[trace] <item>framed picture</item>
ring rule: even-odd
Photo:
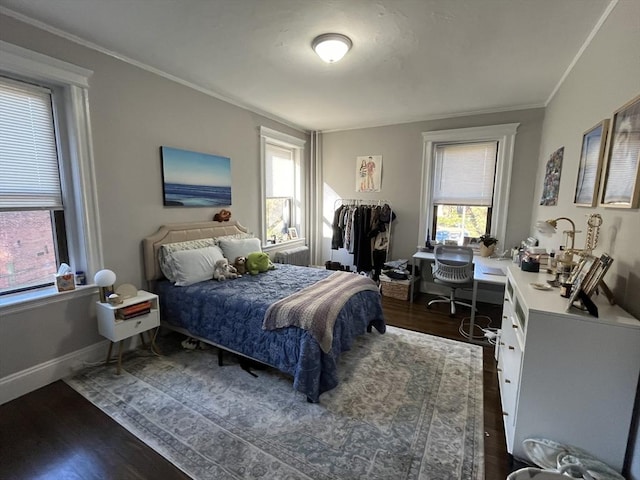
[[[357,156],[356,161],[356,192],[381,192],[382,155],[371,155],[369,156]]]
[[[588,296],[592,295],[600,283],[613,261],[613,259],[607,254],[603,254],[593,262],[589,271],[583,280],[582,285],[582,289]]]
[[[583,290],[583,283],[593,266],[596,260],[596,258],[592,256],[585,256],[573,270],[569,279],[569,283],[572,283],[571,291],[567,307],[567,311],[570,309],[574,302],[578,299],[580,291]]]
[[[590,256],[584,257],[576,268],[576,275],[572,273],[573,283],[567,309],[568,310],[579,297],[581,289],[587,297],[591,296],[599,285],[613,261],[613,260],[606,252],[599,257]]]
[[[545,173],[542,196],[540,201],[540,205],[547,206],[553,206],[557,205],[558,196],[563,159],[564,147],[561,147],[553,153],[547,163]]]
[[[640,95],[614,112],[611,124],[611,132],[609,140],[602,193],[600,203],[603,207],[626,208],[638,208],[640,197],[640,188],[639,184],[640,170]]]
[[[290,227],[292,228],[288,228],[288,232],[290,239],[297,239],[298,237],[298,233],[296,228],[294,227]]]
[[[594,207],[597,203],[601,172],[603,164],[606,142],[609,126],[609,120],[605,119],[584,133],[582,143],[581,153],[574,199],[574,203],[578,206]]]
[[[589,255],[581,258],[577,265],[575,265],[570,274],[567,281],[569,283],[574,284],[580,274],[585,275],[585,272],[591,268],[591,266],[596,259],[594,256]]]
[[[214,155],[183,150],[162,146],[161,150],[163,181],[164,206],[201,207],[224,206],[231,206],[231,181],[230,158]]]

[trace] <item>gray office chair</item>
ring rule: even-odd
[[[427,303],[428,308],[435,303],[449,303],[452,317],[456,312],[456,304],[466,306],[472,308],[471,304],[456,300],[455,295],[457,289],[468,288],[473,288],[474,271],[473,256],[473,250],[469,247],[457,246],[437,245],[434,252],[435,261],[432,265],[432,270],[434,283],[446,286],[450,288],[450,297],[442,296]]]

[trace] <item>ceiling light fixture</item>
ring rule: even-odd
[[[334,63],[342,59],[352,46],[351,40],[345,35],[334,33],[329,33],[318,36],[312,41],[312,48],[322,60],[328,63]]]

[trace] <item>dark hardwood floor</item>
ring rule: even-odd
[[[159,479],[168,480],[189,478],[61,381],[52,384],[0,406],[0,479],[8,480],[95,479]],[[493,346],[485,346],[484,351],[484,419],[485,441],[485,479],[490,480],[503,480],[512,469],[510,457],[506,452]],[[468,314],[468,309],[462,308],[455,318],[448,317],[448,305],[440,304],[427,311],[425,305],[427,297],[422,295],[413,303],[382,297],[387,324],[457,340],[465,340],[459,331],[462,314]],[[487,315],[491,320],[491,326],[499,327],[502,307],[479,303],[479,315]],[[489,326],[489,319],[480,316],[476,321],[483,326]]]

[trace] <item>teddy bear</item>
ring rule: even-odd
[[[229,221],[231,217],[231,213],[229,210],[223,209],[222,210],[214,215],[213,220],[215,221],[222,222]]]
[[[239,276],[240,275],[246,274],[246,257],[242,256],[238,256],[235,260],[233,265],[236,269]]]
[[[269,270],[275,269],[275,265],[271,261],[268,254],[264,252],[254,252],[249,254],[246,258],[246,271],[252,275],[255,275],[259,273],[265,272]]]
[[[227,259],[225,258],[216,261],[214,268],[213,277],[214,280],[222,281],[226,279],[234,279],[239,277],[235,267],[229,264]]]

